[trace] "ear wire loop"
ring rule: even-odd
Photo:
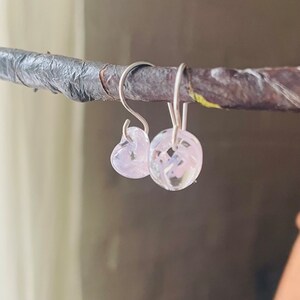
[[[124,92],[124,84],[129,73],[134,69],[138,67],[143,65],[150,66],[154,66],[153,64],[146,62],[141,61],[143,62],[136,62],[130,65],[125,69],[120,78],[119,85],[118,90],[119,88],[119,95],[121,102],[127,111],[128,111],[141,122],[144,128],[145,133],[148,135],[149,130],[149,126],[147,122],[140,114],[135,111],[127,104]],[[124,136],[128,142],[132,140],[128,134],[128,129],[130,122],[129,118],[124,122],[122,130],[123,137]]]
[[[172,122],[173,127],[172,140],[172,146],[173,150],[175,150],[177,143],[177,137],[178,129],[180,128],[185,131],[187,125],[187,121],[188,103],[184,103],[183,106],[183,114],[182,119],[181,121],[180,112],[179,95],[180,89],[180,85],[184,69],[186,68],[186,66],[183,62],[179,67],[177,71],[174,88],[173,106],[170,102],[168,105],[169,111]]]

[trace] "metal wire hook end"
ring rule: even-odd
[[[146,120],[138,113],[131,108],[129,106],[126,101],[125,95],[124,92],[124,84],[128,75],[131,71],[137,67],[144,65],[149,66],[155,66],[149,62],[145,62],[141,61],[142,62],[136,62],[130,65],[125,69],[120,78],[119,85],[118,90],[119,88],[119,96],[122,104],[126,109],[128,111],[142,123],[144,128],[145,133],[148,135],[149,130],[149,126]],[[127,141],[131,141],[131,139],[129,135],[128,134],[128,129],[130,122],[128,118],[124,123],[122,130],[122,133],[124,137],[125,137]]]
[[[183,103],[183,109],[182,118],[181,120],[180,111],[179,95],[180,89],[180,85],[184,70],[185,70],[187,64],[181,63],[177,71],[174,88],[174,92],[173,103],[168,103],[168,107],[173,126],[172,141],[172,146],[174,151],[177,143],[177,139],[178,129],[186,130],[187,124],[188,103],[187,102]]]

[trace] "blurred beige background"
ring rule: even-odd
[[[271,299],[296,232],[294,228],[294,218],[299,208],[300,120],[298,114],[257,112],[208,110],[196,105],[190,107],[189,120],[189,130],[199,138],[204,148],[204,166],[197,184],[181,192],[174,193],[166,192],[157,186],[148,178],[136,181],[126,179],[117,175],[110,166],[109,157],[111,151],[120,138],[122,125],[128,114],[119,103],[90,103],[86,106],[84,144],[85,150],[82,247],[81,260],[83,276],[83,294],[86,299],[124,300],[235,299],[251,300],[258,299]],[[156,1],[134,0],[128,1],[86,0],[86,58],[125,65],[138,60],[146,60],[158,65],[178,65],[183,61],[192,66],[205,67],[223,66],[244,68],[249,67],[300,65],[300,20],[298,16],[300,2],[277,0],[249,0],[245,1],[229,0],[172,0]],[[133,106],[149,121],[151,138],[161,130],[171,126],[166,105],[138,103]]]
[[[84,107],[73,103],[61,96],[42,91],[35,93],[30,89],[0,81],[0,292],[0,300],[63,300],[67,299],[78,300],[82,299],[81,288],[81,276],[79,258],[81,223],[83,148]],[[73,56],[84,57],[84,2],[80,0],[49,1],[43,0],[0,0],[0,42],[2,47],[13,47],[46,53],[47,51]]]

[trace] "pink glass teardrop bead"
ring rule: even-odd
[[[141,129],[137,127],[128,127],[128,134],[131,139],[129,142],[123,135],[119,144],[115,146],[112,152],[111,157],[111,163],[114,169],[121,175],[125,177],[135,179],[142,178],[149,175],[148,161],[149,147],[150,142],[148,137],[146,133]]]
[[[177,144],[174,152],[172,148],[172,137],[173,129],[169,128],[159,133],[153,140],[150,145],[149,160],[149,167],[150,175],[156,183],[167,190],[174,191],[182,190],[192,184],[196,179],[201,171],[203,160],[203,153],[201,145],[198,139],[191,133],[179,129],[177,136]]]

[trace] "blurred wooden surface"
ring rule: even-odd
[[[148,178],[136,181],[123,178],[114,172],[109,161],[111,151],[121,136],[121,127],[128,114],[119,103],[88,103],[86,113],[85,140],[85,160],[82,247],[83,292],[85,300],[196,300],[241,300],[272,299],[282,271],[295,237],[293,219],[299,209],[300,119],[297,114],[240,111],[232,112],[190,108],[188,129],[202,142],[204,153],[204,167],[197,184],[181,192],[173,193],[162,190]],[[242,2],[237,0],[170,0],[158,1],[134,0],[128,1],[86,0],[87,58],[122,64],[140,60],[150,61],[157,65],[178,65],[183,61],[192,66],[207,67],[223,66],[244,68],[283,65],[299,65],[300,42],[299,38],[300,22],[298,16],[300,2],[289,0],[247,0]],[[160,131],[171,126],[166,105],[160,104],[134,103],[134,107],[149,121],[151,138]]]

